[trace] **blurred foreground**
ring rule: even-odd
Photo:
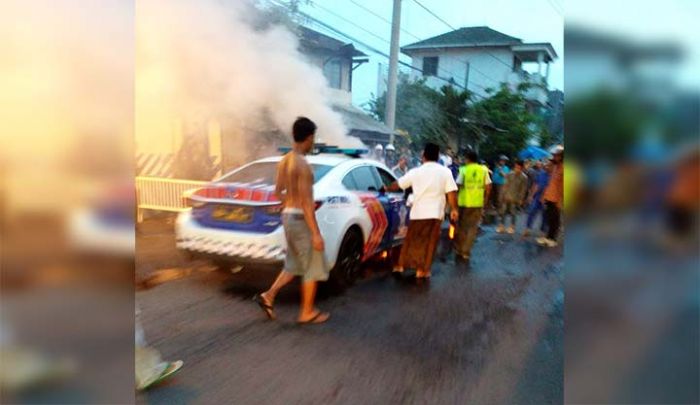
[[[698,347],[700,340],[699,216],[700,212],[700,76],[697,67],[699,44],[683,34],[698,13],[697,3],[679,2],[624,2],[574,5],[567,16],[565,73],[567,94],[565,124],[568,169],[565,180],[568,186],[566,240],[566,340],[565,399],[567,403],[700,403],[700,355]],[[595,18],[589,10],[608,8],[634,10],[642,25],[609,17]],[[644,20],[660,21],[672,16],[673,23],[644,25]]]
[[[133,6],[124,1],[89,2],[74,0],[62,1],[4,1],[0,18],[0,106],[2,149],[0,153],[0,232],[2,240],[0,344],[0,403],[128,403],[133,402],[134,298],[133,290],[134,208],[131,154],[133,111]]]

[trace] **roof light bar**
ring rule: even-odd
[[[329,145],[323,144],[315,144],[312,154],[319,154],[323,153],[328,154],[342,154],[355,157],[359,157],[361,155],[366,154],[370,151],[366,149],[356,148],[340,148],[336,146]],[[290,147],[279,147],[278,150],[281,153],[288,153],[293,149]]]

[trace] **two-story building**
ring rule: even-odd
[[[530,83],[534,85],[526,93],[527,99],[540,106],[545,106],[548,98],[547,88],[550,66],[558,57],[551,43],[524,43],[521,39],[510,36],[485,26],[465,27],[401,47],[401,51],[411,57],[415,75],[421,75],[426,78],[426,84],[436,89],[448,84],[467,90],[479,96],[487,96],[487,89],[497,89],[501,83],[507,83],[512,89],[523,83]],[[536,64],[536,72],[533,65],[532,73],[523,69],[526,64]]]
[[[391,130],[385,125],[375,119],[364,111],[352,105],[352,77],[354,69],[368,61],[368,56],[354,47],[352,43],[346,43],[306,27],[299,26],[300,50],[308,61],[321,69],[328,83],[332,100],[332,108],[342,116],[351,136],[357,137],[366,144],[373,145],[378,143],[386,145],[389,141]]]

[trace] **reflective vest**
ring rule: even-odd
[[[470,163],[470,164],[460,167],[460,173],[463,183],[458,196],[458,205],[461,207],[484,207],[485,170],[481,165],[474,163]]]

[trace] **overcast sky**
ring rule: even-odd
[[[464,0],[418,0],[424,5],[455,28],[484,25],[508,35],[520,38],[525,42],[550,42],[560,57],[550,68],[550,88],[563,89],[563,21],[561,0],[490,0],[486,1]],[[365,10],[360,5],[390,21],[392,13],[392,0],[313,0],[312,4],[301,4],[302,11],[363,42],[385,53],[389,54],[390,24]],[[412,0],[403,0],[401,28],[408,32],[401,32],[400,45],[405,45],[438,35],[452,30],[448,26],[428,13]],[[353,80],[353,103],[361,105],[369,100],[377,88],[378,63],[387,64],[387,59],[370,51],[360,44],[355,42],[355,46],[370,56],[370,61],[355,70]],[[314,29],[332,36],[342,38],[318,26],[309,25]],[[410,57],[403,55],[400,60],[410,63]]]
[[[700,0],[668,0],[664,1],[650,0],[587,0],[585,1],[570,1],[566,3],[566,23],[584,26],[594,30],[624,37],[639,43],[671,42],[681,48],[684,55],[675,72],[675,84],[685,88],[690,88],[696,91],[700,90],[700,29],[697,22],[700,17]]]

